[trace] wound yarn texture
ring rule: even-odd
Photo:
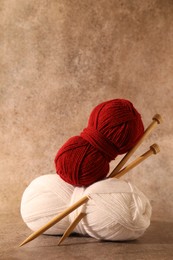
[[[105,178],[109,172],[109,165],[110,161],[115,159],[117,155],[123,154],[129,151],[136,143],[143,134],[144,130],[143,122],[139,113],[130,101],[123,99],[114,99],[102,103],[96,106],[91,113],[89,118],[87,127],[77,136],[71,137],[59,150],[55,158],[55,165],[57,174],[65,181],[70,184],[77,186],[88,186]]]
[[[85,204],[77,209],[46,231],[45,234],[54,235],[61,235],[81,211],[87,214],[86,215],[75,228],[74,232],[84,235],[88,235],[99,240],[109,240],[116,241],[136,239],[143,235],[143,234],[150,225],[151,211],[151,206],[149,201],[145,195],[135,186],[128,182],[113,178],[100,181],[86,188],[73,186],[67,183],[55,174],[49,174],[38,177],[32,181],[23,194],[21,204],[21,214],[24,221],[31,230],[36,231],[68,207],[73,204],[85,195],[89,196],[89,201]]]

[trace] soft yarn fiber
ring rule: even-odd
[[[87,203],[80,207],[69,215],[46,231],[45,234],[56,235],[63,234],[66,229],[80,212],[85,212],[86,215],[77,226],[74,231],[79,234],[87,235],[100,240],[109,240],[116,241],[137,239],[143,234],[150,224],[151,210],[151,206],[149,201],[145,195],[136,187],[129,182],[113,178],[102,180],[86,188],[82,187],[75,187],[63,181],[60,177],[55,174],[47,174],[39,177],[33,180],[23,193],[21,204],[21,214],[24,221],[31,230],[35,231],[37,230],[68,207],[73,204],[85,195],[88,195],[90,199]]]
[[[115,99],[113,100],[107,101],[100,104],[93,109],[89,118],[88,125],[79,136],[72,137],[61,147],[56,156],[55,161],[56,171],[62,179],[70,184],[77,186],[88,186],[97,181],[104,179],[109,172],[109,165],[110,161],[115,159],[117,155],[126,153],[133,147],[142,135],[144,131],[144,127],[140,115],[131,102],[124,99]]]

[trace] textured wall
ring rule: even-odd
[[[153,219],[171,219],[173,215],[173,199],[172,188],[173,178],[172,171],[173,167],[172,152],[173,145],[172,124],[173,106],[173,79],[172,75],[173,69],[173,0],[131,0],[83,0],[45,0],[39,1],[29,0],[0,0],[0,124],[0,205],[4,212],[18,212],[22,193],[31,180],[37,176],[54,171],[54,157],[58,149],[70,136],[78,134],[86,125],[89,114],[92,108],[100,102],[114,98],[126,98],[131,100],[142,115],[145,126],[149,124],[153,115],[158,112],[163,116],[164,122],[143,145],[136,154],[143,152],[154,142],[159,142],[161,149],[161,153],[155,157],[154,156],[132,171],[126,178],[132,180],[150,198],[153,208]],[[114,161],[112,167],[118,162]]]

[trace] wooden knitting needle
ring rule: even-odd
[[[66,230],[61,238],[58,243],[59,246],[72,232],[77,225],[86,214],[87,213],[81,212],[70,225]]]
[[[152,144],[154,145],[150,146],[150,149],[142,155],[133,161],[128,165],[120,171],[113,177],[111,178],[119,178],[121,177],[129,171],[135,167],[143,161],[147,159],[147,158],[153,154],[158,154],[156,153],[160,152],[159,146],[156,144]],[[59,246],[71,233],[72,233],[74,229],[80,221],[86,214],[86,213],[81,212],[71,224],[67,229],[58,243]]]
[[[19,245],[21,246],[36,238],[37,237],[52,226],[58,222],[73,211],[80,206],[87,202],[90,199],[86,196],[84,197],[73,205],[68,208],[50,221],[45,225],[38,230],[36,231],[32,234],[25,240]],[[161,116],[158,114],[157,114],[153,117],[153,121],[148,127],[144,133],[145,136],[141,138],[142,140],[139,144],[135,146],[136,148],[131,150],[123,157],[122,162],[123,160],[122,164],[121,161],[118,166],[115,168],[121,169],[133,153],[144,139],[145,137],[149,135],[156,125],[160,123],[161,121]],[[115,172],[113,171],[110,177],[114,176]],[[130,156],[127,155],[130,154]],[[156,123],[157,121],[157,124]],[[117,170],[116,171],[117,173]]]
[[[135,167],[143,161],[147,159],[147,158],[153,154],[156,154],[160,152],[160,149],[158,145],[156,144],[152,144],[154,145],[151,145],[149,150],[139,157],[133,161],[117,173],[111,178],[119,178],[121,177],[129,171]]]
[[[85,203],[90,199],[88,198],[90,197],[86,196],[82,198],[75,203],[64,211],[57,216],[55,217],[51,220],[45,225],[33,233],[25,240],[19,245],[20,247],[27,243],[31,241],[40,235],[45,231],[51,227],[62,219],[73,211],[77,208],[84,204]]]
[[[154,129],[157,125],[158,123],[159,125],[162,121],[161,115],[157,114],[152,118],[153,122],[148,126],[143,135],[133,148],[126,154],[120,162],[115,168],[109,176],[110,177],[114,177],[122,168],[128,160],[133,154],[141,144],[148,136]]]

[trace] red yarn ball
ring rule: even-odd
[[[97,181],[104,179],[109,172],[109,164],[111,160],[115,159],[116,156],[127,152],[132,148],[143,134],[144,132],[144,127],[140,115],[131,102],[123,99],[116,99],[107,101],[100,104],[93,109],[89,118],[88,125],[79,136],[72,137],[61,147],[56,156],[55,161],[56,171],[64,181],[76,186],[88,186]]]

